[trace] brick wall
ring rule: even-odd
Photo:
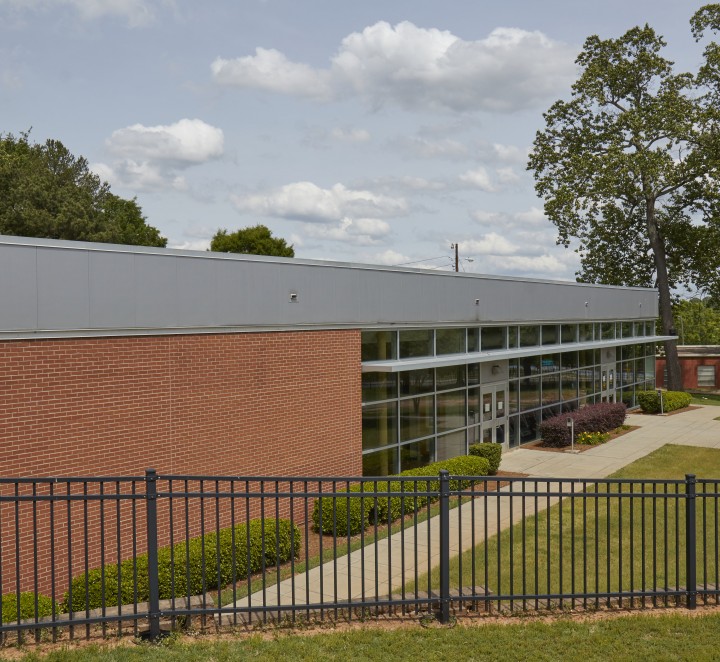
[[[141,475],[148,466],[162,474],[319,476],[361,474],[360,332],[354,330],[333,331],[161,336],[0,342],[0,435],[3,451],[1,477]],[[15,562],[15,539],[21,540],[21,587],[47,590],[50,582],[49,505],[37,508],[39,552],[33,549],[33,509],[26,503],[16,513],[10,504],[0,505],[2,541],[0,568],[3,594],[14,589],[18,567]],[[68,575],[82,571],[86,561],[78,551],[68,567],[66,547],[67,524],[58,504],[54,537],[58,591],[67,586]],[[72,527],[77,551],[84,543],[82,531],[86,519],[77,503]],[[89,568],[101,562],[98,533],[89,535]],[[144,551],[144,504],[140,504],[137,522],[139,551]],[[87,516],[90,528],[96,528],[102,513],[95,503]],[[105,511],[107,536],[114,536],[116,528],[113,512]],[[130,533],[130,516],[121,516],[121,539]],[[104,545],[111,550],[117,547],[114,537]],[[227,525],[228,511],[222,513],[222,525]],[[199,523],[194,521],[192,534],[197,534]],[[15,488],[4,486],[3,493]]]
[[[680,357],[680,363],[683,387],[686,389],[699,389],[698,385],[697,366],[713,366],[715,370],[715,390],[720,389],[720,357],[710,357]],[[659,357],[656,361],[656,382],[659,388],[665,386],[664,380],[665,358]]]

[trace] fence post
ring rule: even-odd
[[[697,600],[696,581],[696,478],[694,474],[686,474],[685,480],[686,486],[686,604],[687,608],[692,610],[696,609]]]
[[[159,595],[158,560],[157,510],[157,472],[150,467],[146,472],[146,499],[148,570],[149,592],[149,608],[148,613],[149,629],[146,637],[152,641],[161,638]]]
[[[438,616],[438,620],[445,625],[450,619],[450,541],[449,518],[449,503],[450,489],[449,472],[442,469],[439,473],[440,485],[439,517],[440,573],[440,591],[439,600],[440,608]]]

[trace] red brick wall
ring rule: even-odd
[[[720,357],[680,357],[680,363],[683,387],[687,389],[698,389],[697,366],[707,366],[711,365],[715,367],[715,388],[720,390]],[[665,358],[657,358],[656,363],[656,382],[659,387],[665,387],[664,380]]]
[[[361,451],[360,331],[327,331],[133,337],[0,342],[0,438],[3,450],[1,477],[90,476],[143,475],[145,467],[154,467],[160,474],[302,476],[362,474]],[[37,508],[39,551],[33,552],[33,508],[25,503],[16,512],[10,504],[0,505],[2,594],[14,589],[16,571],[14,540],[21,539],[21,585],[31,589],[37,578],[40,590],[48,590],[50,573],[49,554],[49,504]],[[73,563],[69,571],[66,552],[67,525],[62,503],[56,505],[54,540],[58,591],[66,589],[69,575],[83,571],[84,517],[80,502],[73,505]],[[100,564],[99,509],[96,502],[88,511],[89,568]],[[122,557],[128,557],[132,536],[129,503],[124,501],[121,516]],[[106,551],[116,559],[117,540],[112,505],[105,510]],[[145,552],[145,503],[137,504],[137,551]],[[191,534],[198,535],[199,521],[193,517]],[[214,528],[214,512],[209,508],[206,520]],[[228,510],[223,508],[222,525],[227,525]],[[5,485],[1,491],[5,495],[15,487]],[[165,539],[170,527],[161,521]],[[270,503],[266,517],[276,515]],[[37,576],[33,564],[40,558]],[[243,522],[244,511],[235,513]],[[186,525],[177,521],[176,531]]]

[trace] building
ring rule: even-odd
[[[634,406],[636,391],[655,387],[657,291],[403,268],[0,236],[0,435],[4,448],[4,475],[136,475],[149,465],[162,473],[235,475],[383,475],[466,452],[468,444],[482,440],[502,443],[509,449],[536,438],[541,419],[597,400],[622,400]]]
[[[707,390],[712,391],[720,389],[720,346],[678,346],[678,352],[681,370],[683,390]],[[656,364],[656,380],[658,386],[664,387],[666,383],[666,362],[664,356],[658,356]]]

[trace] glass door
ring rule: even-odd
[[[482,387],[482,434],[484,442],[506,443],[507,431],[507,399],[506,401],[507,388],[507,384],[495,384],[493,385],[487,385]]]

